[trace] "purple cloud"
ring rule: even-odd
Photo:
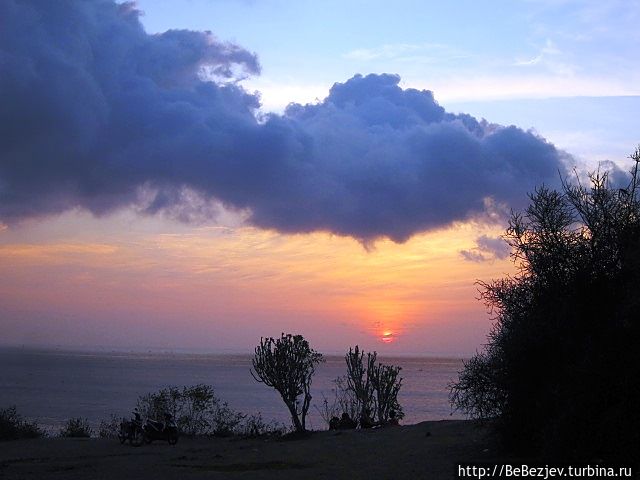
[[[535,134],[513,127],[499,127],[463,114],[448,114],[435,100],[431,91],[400,88],[397,75],[357,75],[343,83],[336,83],[325,100],[315,105],[290,105],[284,114],[257,118],[259,95],[246,92],[235,81],[260,72],[257,56],[235,44],[220,41],[210,33],[179,30],[149,36],[142,27],[135,6],[104,0],[47,2],[6,0],[0,4],[0,88],[4,104],[0,112],[0,221],[10,224],[79,207],[101,215],[129,206],[150,214],[167,212],[185,221],[212,216],[211,201],[248,213],[251,224],[284,232],[327,231],[369,242],[385,236],[401,243],[418,232],[442,227],[483,214],[488,199],[520,208],[535,185],[557,183],[558,171],[564,172],[567,155]]]

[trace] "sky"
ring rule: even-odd
[[[249,353],[261,337],[300,332],[319,350],[337,354],[356,344],[388,354],[467,355],[482,347],[493,320],[478,298],[477,283],[516,272],[502,236],[509,210],[526,208],[527,194],[540,184],[559,186],[559,177],[603,167],[620,176],[639,140],[640,123],[639,2],[546,0],[510,2],[295,2],[236,0],[146,0],[122,4],[104,0],[50,3],[9,0],[0,5],[0,214],[0,320],[2,344],[83,348],[154,349]]]

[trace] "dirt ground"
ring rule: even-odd
[[[119,444],[118,440],[54,438],[0,442],[0,479],[150,479],[335,479],[454,479],[460,462],[490,462],[497,454],[495,443],[487,428],[470,421],[425,422],[415,425],[360,431],[333,431],[317,432],[301,439],[181,438],[175,447],[161,441],[137,447]]]

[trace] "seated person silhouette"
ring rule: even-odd
[[[396,415],[397,415],[394,409],[391,409],[389,413],[389,419],[384,425],[385,427],[390,426],[399,426],[399,421]]]
[[[357,427],[357,423],[352,419],[346,411],[342,415],[341,419],[340,419],[338,428],[341,429],[354,429]]]
[[[340,420],[338,417],[334,416],[330,419],[329,424],[329,430],[338,430],[340,427]]]
[[[373,428],[373,427],[377,425],[377,423],[372,420],[371,417],[370,412],[368,408],[364,408],[362,412],[360,419],[360,428],[365,429]]]

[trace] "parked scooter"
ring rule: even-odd
[[[148,418],[143,427],[144,442],[148,444],[155,440],[165,440],[171,445],[175,445],[178,440],[178,427],[170,414],[165,414],[164,422],[159,422]]]

